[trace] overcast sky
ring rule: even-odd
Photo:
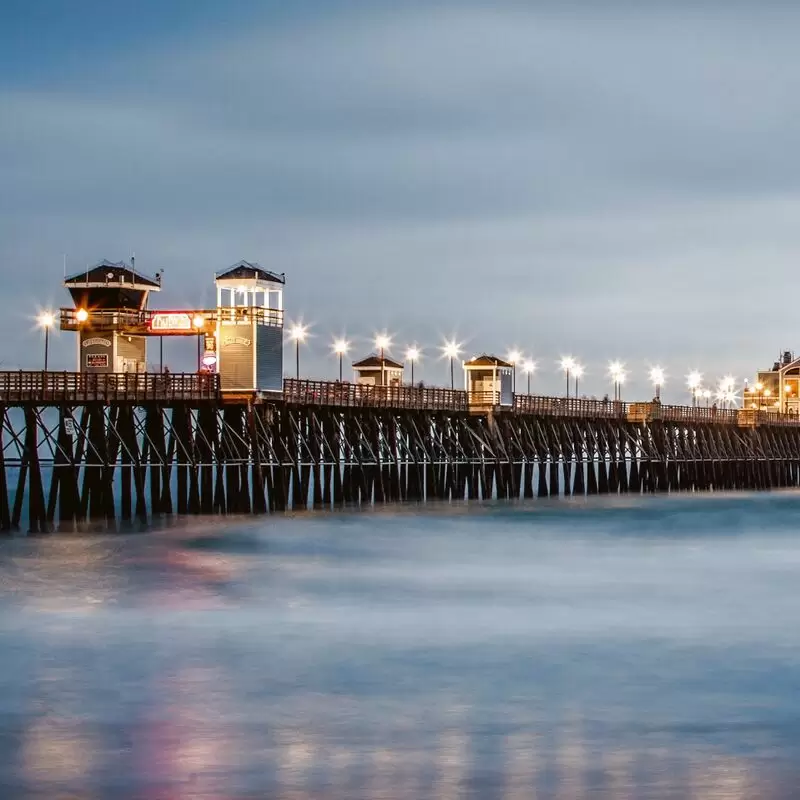
[[[780,302],[797,288],[800,250],[800,56],[797,49],[800,12],[787,3],[480,2],[399,2],[155,0],[120,3],[92,0],[4,0],[0,6],[0,261],[4,286],[0,333],[2,368],[40,367],[42,344],[30,321],[38,307],[65,305],[63,253],[72,272],[102,258],[127,260],[133,251],[143,272],[165,268],[165,289],[153,304],[172,307],[213,303],[213,272],[244,258],[286,274],[287,315],[312,323],[314,336],[303,356],[303,369],[313,376],[334,375],[331,336],[345,331],[364,355],[374,332],[387,328],[401,350],[414,340],[429,354],[419,373],[432,384],[450,378],[436,351],[446,336],[456,335],[468,355],[518,347],[538,360],[537,391],[560,391],[559,357],[570,353],[586,364],[585,392],[603,395],[609,358],[622,358],[632,372],[629,394],[645,396],[647,366],[659,363],[667,370],[666,397],[682,398],[688,370],[748,377],[797,344],[795,304]],[[52,362],[59,368],[74,369],[75,341],[66,333],[58,335]],[[188,365],[192,347],[170,348],[171,368]]]

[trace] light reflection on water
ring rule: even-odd
[[[435,509],[222,522],[206,519],[148,535],[19,539],[0,542],[0,797],[195,798],[205,797],[376,798],[796,798],[800,779],[800,643],[797,636],[800,494],[774,494]]]

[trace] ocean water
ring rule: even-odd
[[[200,520],[145,534],[19,538],[0,541],[0,798],[153,798],[800,798],[800,493],[774,493],[450,506],[238,520]]]

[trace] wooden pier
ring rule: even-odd
[[[800,486],[800,419],[778,413],[516,395],[511,405],[501,406],[498,397],[476,397],[459,390],[296,380],[285,380],[282,392],[265,395],[223,394],[216,375],[182,374],[105,374],[0,372],[0,530],[71,530],[87,523],[141,521],[164,515],[211,514],[258,514],[290,510],[422,501],[772,488]]]

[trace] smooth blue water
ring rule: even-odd
[[[210,520],[144,535],[15,539],[0,543],[0,797],[105,798],[584,798],[787,798],[800,796],[800,592],[800,494],[764,494],[450,507],[221,522]]]

